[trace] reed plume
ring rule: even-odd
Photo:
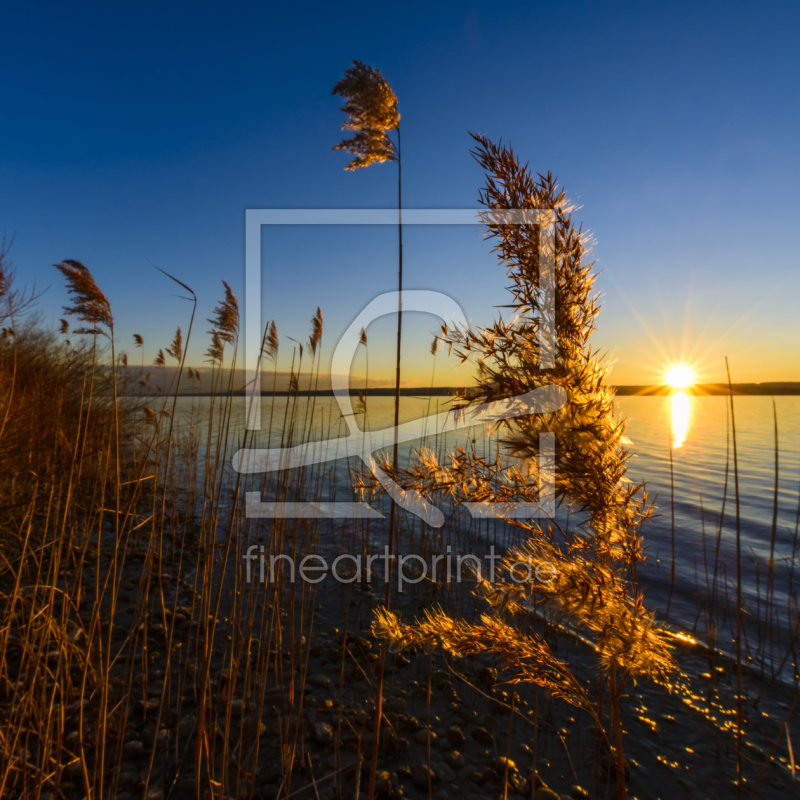
[[[494,615],[482,615],[476,624],[454,619],[441,609],[426,610],[421,618],[412,625],[403,624],[393,612],[378,608],[372,628],[375,635],[390,641],[395,651],[410,647],[438,647],[459,658],[480,655],[489,651],[500,657],[510,672],[508,683],[532,683],[548,690],[552,695],[586,711],[596,717],[594,705],[583,687],[571,672],[567,664],[556,657],[543,637],[534,632],[523,634]]]
[[[490,583],[480,578],[477,591],[488,601],[494,615],[523,612],[530,596],[591,634],[601,671],[611,690],[618,798],[626,797],[619,706],[620,693],[629,680],[663,675],[674,666],[665,638],[631,577],[644,555],[639,529],[652,510],[642,486],[633,486],[625,475],[629,454],[624,421],[614,417],[613,392],[604,385],[609,368],[588,345],[599,309],[591,264],[584,261],[589,240],[571,221],[573,208],[551,174],[534,178],[509,148],[497,145],[482,136],[474,136],[478,146],[473,154],[488,176],[479,201],[488,210],[552,209],[555,222],[555,316],[551,321],[539,275],[543,230],[531,225],[509,225],[489,220],[488,236],[496,240],[495,250],[508,272],[514,317],[475,331],[443,330],[443,339],[462,361],[476,361],[478,382],[470,398],[462,398],[459,407],[503,399],[554,383],[567,391],[568,402],[556,412],[500,420],[505,455],[519,458],[526,469],[510,468],[499,457],[491,461],[459,447],[451,455],[451,466],[444,470],[436,460],[424,457],[403,471],[385,459],[382,467],[395,481],[428,497],[445,494],[458,504],[477,501],[537,503],[546,474],[539,468],[540,433],[555,433],[555,500],[579,511],[585,520],[568,533],[517,519],[507,521],[527,533],[526,545],[510,550],[502,563],[508,579]],[[448,634],[447,648],[472,650],[476,641],[506,664],[512,675],[519,673],[518,653],[511,657],[502,637],[473,637],[475,632],[441,613],[433,621]],[[385,614],[376,621],[375,632],[398,644],[432,634],[432,618],[422,619],[411,628],[391,624]],[[540,367],[540,326],[553,322],[553,370]],[[548,669],[549,652],[530,646],[526,658],[540,670]],[[535,580],[544,565],[555,573],[552,581]],[[370,486],[369,476],[358,487]]]
[[[225,288],[225,295],[220,304],[215,307],[213,317],[208,319],[212,326],[211,336],[216,331],[221,342],[233,344],[237,341],[239,328],[239,309],[238,302],[229,285],[226,281],[222,281]]]
[[[269,358],[275,360],[277,359],[279,348],[279,341],[276,326],[274,320],[270,324],[265,343],[264,353]]]
[[[344,168],[350,171],[366,167],[373,163],[397,160],[398,155],[395,146],[386,131],[398,129],[400,116],[397,110],[397,97],[379,71],[359,61],[354,61],[345,71],[345,76],[337,82],[332,91],[333,95],[339,95],[346,100],[342,110],[348,116],[341,129],[354,131],[354,135],[334,146],[334,150],[344,150],[356,157]]]
[[[75,296],[73,305],[64,307],[64,312],[68,315],[76,315],[80,321],[92,327],[77,332],[87,332],[93,334],[103,332],[96,326],[103,325],[113,331],[113,317],[108,299],[97,285],[88,268],[79,261],[68,259],[54,265],[62,274],[66,280],[68,293]]]
[[[213,364],[222,362],[224,351],[224,342],[221,337],[220,333],[216,330],[210,331],[211,337],[211,342],[206,352],[207,360],[208,361]]]
[[[183,339],[182,338],[181,328],[178,327],[172,343],[166,350],[167,354],[180,362],[183,354],[182,343]]]
[[[316,313],[312,318],[311,322],[312,326],[312,332],[308,340],[309,348],[313,358],[316,354],[318,346],[322,336],[323,322],[321,309],[319,306]]]

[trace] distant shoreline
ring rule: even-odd
[[[735,395],[749,396],[800,396],[800,382],[769,382],[767,383],[732,383],[732,390]],[[665,385],[621,385],[614,387],[617,396],[668,396],[675,390]],[[402,397],[454,396],[465,393],[464,387],[404,387],[399,391]],[[699,384],[679,390],[694,396],[715,396],[726,395],[730,392],[726,384]],[[359,392],[365,396],[394,397],[395,389],[391,387],[377,387],[361,389],[351,387],[349,391],[351,396],[357,396]],[[296,394],[303,397],[312,396],[324,397],[333,395],[333,391],[329,389],[301,390]],[[183,392],[184,396],[210,396],[211,392],[190,392]],[[291,395],[288,390],[279,390],[274,392],[274,396],[283,397]],[[273,396],[272,390],[262,390],[262,397]],[[244,388],[234,392],[234,396],[245,396]],[[471,387],[466,390],[467,395],[471,394]]]
[[[727,384],[699,384],[679,390],[691,395],[698,396],[711,395],[715,396],[728,395],[731,390],[736,395],[774,396],[779,395],[800,395],[800,382],[770,382],[766,383],[732,383],[730,390]],[[644,385],[616,386],[616,395],[621,396],[666,396],[676,391],[672,387],[663,385],[650,386]]]

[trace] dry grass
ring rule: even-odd
[[[530,418],[506,433],[509,446],[517,455],[536,456],[539,428],[560,431],[557,495],[583,511],[582,523],[564,528],[523,523],[472,525],[457,510],[467,499],[536,500],[531,475],[495,455],[441,443],[404,468],[391,456],[382,467],[398,481],[450,503],[448,525],[437,533],[398,514],[396,548],[430,559],[446,551],[467,552],[490,540],[505,554],[505,582],[478,585],[423,582],[402,597],[388,585],[375,630],[417,656],[390,656],[363,631],[379,602],[371,585],[354,583],[331,592],[292,578],[282,562],[271,581],[247,583],[242,560],[251,546],[299,559],[335,537],[341,553],[366,555],[383,549],[382,530],[364,521],[322,528],[316,521],[245,519],[243,497],[250,490],[277,502],[332,497],[336,477],[321,466],[264,476],[242,476],[229,471],[229,455],[249,443],[231,381],[238,357],[238,303],[228,285],[212,316],[205,399],[179,403],[182,381],[201,379],[185,362],[195,318],[182,319],[173,341],[159,350],[159,371],[170,357],[179,365],[169,386],[161,373],[158,393],[147,390],[151,379],[104,343],[113,326],[112,306],[83,264],[61,262],[83,334],[47,332],[29,312],[34,294],[16,289],[6,260],[0,259],[0,321],[8,333],[0,342],[0,607],[0,798],[109,798],[130,790],[136,797],[241,798],[359,797],[360,790],[400,799],[397,779],[383,776],[383,763],[396,765],[419,718],[388,703],[419,702],[417,715],[433,727],[438,713],[474,718],[464,693],[509,716],[507,733],[486,783],[509,797],[512,790],[532,794],[554,743],[578,761],[581,752],[548,734],[552,698],[565,700],[621,758],[622,687],[640,676],[660,676],[672,666],[660,629],[637,591],[636,564],[641,554],[640,528],[650,509],[644,490],[624,482],[627,453],[622,424],[608,416],[612,400],[603,387],[604,367],[588,352],[585,332],[595,315],[581,239],[570,225],[566,203],[549,177],[531,184],[510,155],[483,143],[486,164],[560,210],[560,300],[568,309],[555,374],[572,398],[566,409],[538,422]],[[483,359],[481,400],[506,396],[551,380],[530,367],[533,323],[524,316],[451,345],[464,356],[475,350]],[[264,445],[291,447],[324,431],[326,407],[295,392],[283,400],[273,395]],[[294,347],[290,383],[295,389],[318,386],[323,315],[317,308],[307,344]],[[536,300],[535,288],[526,283],[531,259],[514,257],[514,249],[537,244],[497,230],[519,304]],[[565,619],[587,635],[605,690],[576,666],[576,647],[563,632]],[[722,574],[718,545],[704,606],[718,637],[723,628]],[[555,582],[533,587],[511,580],[516,570],[546,562],[559,565]],[[509,769],[509,755],[523,739],[532,742],[529,780]],[[765,633],[773,678],[795,652]],[[273,322],[264,331],[263,352],[277,374],[278,333]],[[323,662],[333,677],[324,691],[308,678]],[[769,759],[743,766],[754,775],[771,760],[780,740],[770,730]],[[316,723],[331,725],[331,745],[317,743]],[[400,616],[438,605],[413,626]],[[762,628],[772,631],[776,617],[765,601]],[[428,767],[435,755],[429,735],[424,749]],[[797,605],[785,611],[796,631]],[[520,694],[503,690],[502,681],[514,682]],[[332,631],[330,606],[341,612]],[[477,614],[471,588],[483,597]],[[430,772],[422,796],[434,791]]]

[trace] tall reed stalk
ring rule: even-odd
[[[398,168],[397,198],[398,216],[398,303],[394,418],[395,434],[393,450],[393,467],[398,468],[399,446],[397,435],[400,404],[403,272],[402,203],[402,175],[400,121],[397,97],[379,71],[359,61],[353,61],[351,66],[345,70],[345,76],[333,87],[333,94],[342,96],[346,101],[342,111],[348,115],[341,129],[354,131],[354,135],[334,146],[334,150],[343,150],[355,156],[345,169],[350,170],[364,168],[373,163],[395,161]],[[381,719],[386,650],[383,645],[380,658],[368,795],[369,800],[374,798]],[[392,500],[391,504],[388,540],[389,554],[394,552],[397,527],[397,504]],[[386,580],[385,607],[389,609],[391,580]],[[396,144],[387,133],[393,129],[396,133]]]
[[[742,681],[742,659],[741,640],[743,631],[742,624],[742,594],[741,527],[738,458],[733,392],[727,356],[725,360],[728,380],[731,423],[732,447],[734,471],[735,520],[736,540],[736,632],[735,636],[736,658],[736,719],[737,794],[740,799],[743,793],[742,751],[743,712]]]

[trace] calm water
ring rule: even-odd
[[[640,570],[640,581],[647,585],[647,603],[665,613],[670,593],[673,531],[671,496],[674,504],[675,579],[669,610],[669,621],[689,630],[705,631],[709,586],[714,582],[715,554],[718,545],[716,608],[733,607],[735,592],[736,515],[733,456],[727,397],[691,397],[681,394],[670,397],[619,397],[618,412],[629,420],[628,433],[633,445],[628,477],[635,481],[644,481],[662,516],[648,521],[643,531],[648,557]],[[775,439],[772,397],[737,397],[734,402],[736,424],[744,607],[752,629],[750,647],[756,646],[758,616],[762,616],[775,502]],[[779,475],[775,545],[775,601],[783,616],[781,625],[785,630],[800,489],[800,397],[776,397],[778,433]],[[301,430],[311,429],[311,439],[331,441],[348,434],[339,408],[332,398],[317,399],[312,411],[311,400],[300,397],[295,408],[295,440],[302,438]],[[358,459],[335,459],[341,445],[320,445],[331,459],[329,480],[323,485],[323,499],[351,500],[350,469],[361,469]],[[401,446],[404,457],[423,444],[445,448],[474,438],[476,451],[487,454],[494,445],[486,430],[475,428]],[[272,446],[280,446],[280,433],[292,401],[277,397],[273,410],[267,397],[262,404],[262,431],[256,439],[257,446],[266,447],[271,414],[273,431]],[[402,398],[401,423],[449,409],[449,398]],[[372,430],[390,426],[393,416],[393,398],[369,397],[367,425]],[[238,441],[243,425],[244,400],[237,399],[231,441]],[[207,400],[180,400],[184,420],[192,402],[204,404]],[[670,453],[672,457],[673,489],[670,480]],[[359,427],[363,425],[364,415],[358,414]],[[723,496],[728,496],[722,517]]]
[[[674,497],[676,574],[670,617],[692,629],[700,600],[706,597],[706,562],[710,582],[713,578],[714,556],[719,532],[722,588],[726,582],[731,605],[735,597],[736,551],[736,513],[732,441],[729,436],[728,399],[723,397],[632,397],[618,398],[620,412],[630,419],[628,430],[635,453],[628,472],[632,479],[646,481],[650,490],[658,492],[657,504],[662,517],[647,522],[644,532],[650,555],[640,575],[648,584],[650,602],[666,603],[670,580],[672,523],[669,498]],[[741,546],[743,565],[743,601],[751,621],[764,612],[763,599],[770,555],[775,499],[775,436],[772,397],[737,397],[734,401],[738,463]],[[775,601],[785,615],[800,493],[800,397],[775,397],[778,432],[778,482],[775,548]],[[725,491],[726,462],[728,466],[727,497],[724,516],[720,519]],[[673,464],[674,492],[670,490],[670,450]],[[705,628],[701,614],[697,629]]]

